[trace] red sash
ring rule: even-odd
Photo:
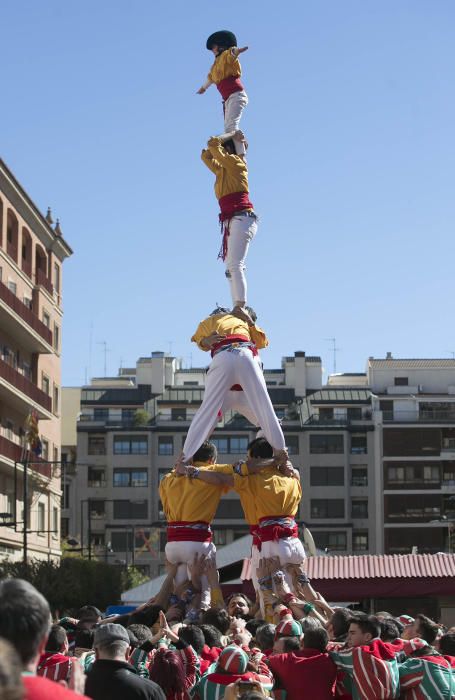
[[[221,80],[216,86],[222,96],[224,102],[229,98],[231,94],[244,90],[244,87],[239,77],[230,76]]]
[[[212,535],[209,523],[202,521],[174,521],[168,523],[167,532],[167,542],[178,541],[187,541],[210,542],[212,539]],[[200,526],[198,527],[190,527],[192,526]]]
[[[284,518],[290,518],[294,524],[292,527],[284,527],[278,523],[269,525],[263,527],[259,527],[259,536],[262,543],[270,541],[277,541],[277,540],[289,537],[298,537],[298,528],[293,516],[281,515],[283,516],[268,516],[260,519],[260,523],[263,521],[276,519],[277,520]]]

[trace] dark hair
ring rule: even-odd
[[[266,624],[266,620],[261,619],[253,618],[246,623],[245,628],[247,631],[251,633],[252,637],[255,637],[256,633],[258,629],[259,628]]]
[[[189,625],[180,627],[178,634],[179,638],[191,645],[197,654],[200,655],[203,649],[205,642],[204,634],[198,625],[189,624]]]
[[[0,639],[0,697],[4,700],[23,700],[25,693],[25,688],[23,687],[21,675],[22,670],[21,666],[21,662],[15,649],[8,641]]]
[[[54,624],[51,628],[46,644],[46,652],[59,652],[67,640],[67,636],[66,631],[62,626],[58,624]]]
[[[28,664],[37,654],[40,645],[48,635],[50,627],[50,608],[45,598],[27,581],[20,579],[6,579],[0,582],[0,636],[8,640],[15,648],[24,664]]]
[[[96,607],[92,605],[85,605],[78,610],[76,617],[79,620],[92,620],[96,621],[97,619],[102,617],[100,610]]]
[[[327,631],[323,627],[313,629],[308,629],[304,634],[303,640],[303,644],[304,648],[316,649],[325,653],[329,639]]]
[[[210,608],[202,613],[201,623],[204,624],[212,625],[220,631],[224,635],[227,633],[230,627],[230,617],[225,609]]]
[[[439,649],[442,654],[450,656],[455,656],[455,633],[445,633],[439,640]]]
[[[262,652],[272,648],[274,643],[275,625],[267,623],[257,629],[255,637],[257,644]]]
[[[131,627],[126,629],[129,639],[129,643],[131,648],[134,649],[140,646],[140,644],[136,636],[132,630],[131,631]]]
[[[341,638],[347,634],[352,617],[351,611],[346,608],[336,608],[330,619],[330,623],[332,626],[334,635],[336,639]]]
[[[251,609],[253,604],[252,603],[252,602],[245,594],[241,593],[233,593],[228,596],[228,597],[226,601],[226,609],[230,608],[229,607],[230,602],[235,598],[242,598],[246,603],[249,609]],[[243,619],[250,619],[250,617],[249,613],[246,613],[242,615]]]
[[[76,631],[74,639],[74,643],[75,647],[79,647],[85,649],[94,649],[94,637],[95,631],[92,629],[89,630],[85,629],[81,629]]]
[[[213,443],[209,441],[205,441],[194,454],[191,461],[206,462],[217,459],[217,448]]]
[[[418,622],[418,630],[419,636],[429,644],[433,644],[437,636],[438,630],[438,626],[429,618],[422,614],[417,614],[415,618],[416,622]]]
[[[217,302],[217,305],[214,310],[210,313],[210,316],[222,314],[229,314],[230,312],[230,310],[228,308],[219,306]]]
[[[259,437],[251,441],[248,446],[248,452],[252,458],[269,458],[273,457],[273,448],[264,437]]]
[[[222,146],[228,153],[232,155],[236,155],[236,149],[235,144],[232,138],[225,140],[222,144]]]
[[[296,637],[280,637],[279,639],[283,642],[282,646],[283,650],[283,653],[288,653],[294,651],[300,650],[300,640]]]
[[[222,646],[221,635],[221,631],[211,624],[200,624],[200,628],[203,633],[206,645],[211,648],[216,647],[220,648]]]
[[[144,609],[139,611],[133,612],[129,615],[127,626],[135,624],[141,624],[151,628],[155,624],[159,617],[159,612],[161,611],[165,612],[165,610],[162,606],[158,605],[151,605]],[[115,622],[118,623],[117,619]]]
[[[385,618],[380,621],[381,628],[381,632],[380,637],[384,642],[390,642],[396,639],[400,636],[400,631],[396,622],[393,618]]]
[[[138,643],[138,646],[142,645],[145,641],[149,641],[152,637],[152,633],[149,627],[145,625],[141,624],[131,624],[133,625],[128,625],[127,630],[129,634],[130,630],[134,635]]]
[[[319,620],[315,618],[311,617],[306,617],[299,621],[301,622],[300,623],[302,628],[303,633],[305,634],[308,630],[312,630],[320,628],[323,626]]]
[[[381,626],[379,621],[376,616],[368,616],[366,614],[362,615],[359,615],[351,618],[350,623],[357,625],[364,635],[368,633],[374,638],[379,637],[381,632]]]
[[[250,306],[246,306],[245,308],[246,310],[249,314],[254,323],[256,322],[257,318],[257,314],[254,309]]]
[[[186,680],[184,667],[182,659],[180,655],[174,651],[166,649],[159,649],[154,657],[149,671],[150,679],[159,685],[167,696],[174,694],[179,694],[185,692],[185,680]]]

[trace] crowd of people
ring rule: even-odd
[[[93,605],[86,605],[73,617],[64,617],[52,623],[49,603],[31,584],[18,578],[0,581],[0,699],[5,700],[67,700],[80,696],[97,700],[238,700],[263,700],[267,697],[291,700],[328,700],[335,698],[359,700],[391,699],[417,700],[421,698],[452,700],[455,696],[455,628],[447,629],[423,615],[394,617],[385,611],[372,615],[329,604],[312,586],[300,565],[300,576],[290,570],[299,594],[292,593],[277,557],[260,558],[257,575],[266,596],[267,614],[264,618],[259,601],[252,602],[242,593],[234,593],[224,602],[213,558],[195,555],[190,568],[190,578],[174,585],[178,564],[167,564],[167,574],[158,595],[128,614],[106,617]],[[200,608],[203,575],[208,579],[210,599],[206,608]]]

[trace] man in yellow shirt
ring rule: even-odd
[[[222,227],[223,237],[222,244],[219,256],[226,264],[226,276],[229,282],[234,306],[245,307],[247,300],[247,286],[245,274],[245,262],[250,243],[257,231],[257,219],[252,203],[249,198],[248,183],[248,171],[246,163],[243,157],[235,154],[233,142],[229,140],[223,143],[220,137],[213,137],[208,141],[207,148],[202,151],[201,157],[204,163],[216,175],[215,188],[215,194],[219,202],[220,208],[219,219]],[[239,133],[243,139],[243,134]]]
[[[227,31],[219,31],[214,33],[208,38],[206,46],[215,56],[215,60],[209,72],[207,80],[197,93],[202,95],[211,84],[215,83],[223,99],[224,125],[225,134],[238,131],[242,114],[248,103],[248,98],[240,78],[242,70],[237,56],[246,51],[248,47],[239,48],[234,33]],[[240,139],[235,144],[237,154],[244,153],[244,145]]]
[[[213,428],[214,422],[232,388],[239,388],[243,391],[248,404],[269,443],[273,446],[275,458],[282,463],[287,462],[287,454],[284,436],[268,393],[265,381],[258,359],[258,349],[267,347],[268,341],[264,332],[255,324],[256,316],[251,308],[249,314],[237,309],[237,316],[224,309],[217,308],[210,316],[200,323],[192,339],[203,351],[210,351],[213,359],[206,376],[204,398],[192,421],[184,445],[181,459],[184,463],[189,461]]]

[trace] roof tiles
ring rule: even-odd
[[[448,554],[440,553],[436,554],[378,555],[311,557],[307,559],[309,576],[316,579],[351,579],[390,578],[455,577],[455,554]]]

